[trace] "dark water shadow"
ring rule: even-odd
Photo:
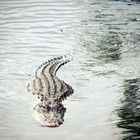
[[[100,52],[99,59],[105,60],[103,61],[105,62],[109,62],[119,60],[121,57],[120,58],[121,54],[120,49],[122,46],[122,42],[120,38],[118,33],[114,32],[109,32],[105,35],[107,36],[102,37],[102,39],[98,42],[97,46]]]
[[[122,128],[124,129],[123,132],[124,135],[122,139],[125,140],[136,140],[140,139],[140,78],[138,78],[136,79],[126,80],[124,83],[123,87],[124,91],[123,93],[124,97],[125,98],[121,100],[121,104],[122,104],[120,108],[118,109],[117,110],[118,117],[120,118],[119,123],[118,121],[117,126],[118,128]]]
[[[86,49],[89,55],[92,59],[96,59],[102,61],[103,63],[107,63],[121,59],[121,50],[123,42],[122,41],[120,36],[122,36],[118,33],[114,32],[108,32],[106,33],[97,39],[96,38],[96,42],[94,42],[95,38],[94,35],[92,38],[92,35],[90,40],[83,39],[83,37],[80,43],[81,43],[80,45],[81,47]]]
[[[130,2],[140,2],[140,0],[110,0],[113,1],[117,1]]]
[[[113,74],[115,73],[115,70],[113,69],[107,69],[109,68],[105,66],[108,64],[113,64],[121,59],[121,53],[123,46],[122,36],[120,33],[112,32],[108,32],[99,37],[98,39],[98,36],[95,42],[95,37],[94,35],[90,35],[90,37],[87,35],[86,34],[82,37],[79,46],[83,49],[81,50],[85,50],[87,55],[82,58],[83,60],[80,62],[81,68],[84,71],[90,72],[95,74],[93,75],[103,75],[101,76]]]

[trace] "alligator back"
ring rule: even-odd
[[[28,85],[28,91],[29,91],[34,94],[37,94],[43,101],[43,98],[56,98],[60,100],[61,101],[65,99],[65,98],[73,93],[73,91],[72,87],[67,84],[63,81],[59,79],[56,75],[57,72],[60,67],[65,64],[69,62],[70,60],[65,57],[59,57],[50,60],[42,64],[37,70],[35,74],[36,76],[34,80],[30,83]]]

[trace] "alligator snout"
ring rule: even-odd
[[[63,123],[61,121],[57,120],[48,120],[50,121],[46,121],[48,122],[42,126],[46,127],[44,126],[49,127],[57,127],[61,125]]]

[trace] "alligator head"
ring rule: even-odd
[[[32,93],[37,95],[39,99],[40,99],[38,104],[33,108],[35,117],[40,121],[40,123],[44,126],[53,127],[57,127],[64,122],[64,115],[66,111],[66,108],[63,106],[62,101],[67,98],[67,96],[71,95],[73,92],[73,91],[72,87],[67,84],[63,81],[59,79],[56,77],[56,73],[59,68],[66,63],[70,61],[68,60],[63,60],[63,58],[61,57],[50,60],[39,67],[36,73],[36,77],[35,80],[28,85],[28,91],[31,91]]]
[[[48,103],[45,103],[41,102],[41,103],[36,105],[34,108],[34,114],[37,120],[39,120],[43,127],[44,126],[53,127],[57,127],[64,122],[64,115],[66,111],[66,107],[65,109],[64,106],[62,104],[52,100],[45,101]]]

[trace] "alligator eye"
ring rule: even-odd
[[[51,109],[48,105],[47,108],[48,113]]]
[[[41,107],[45,109],[45,106],[39,106]]]
[[[58,102],[60,100],[56,99],[55,98],[54,102]]]

